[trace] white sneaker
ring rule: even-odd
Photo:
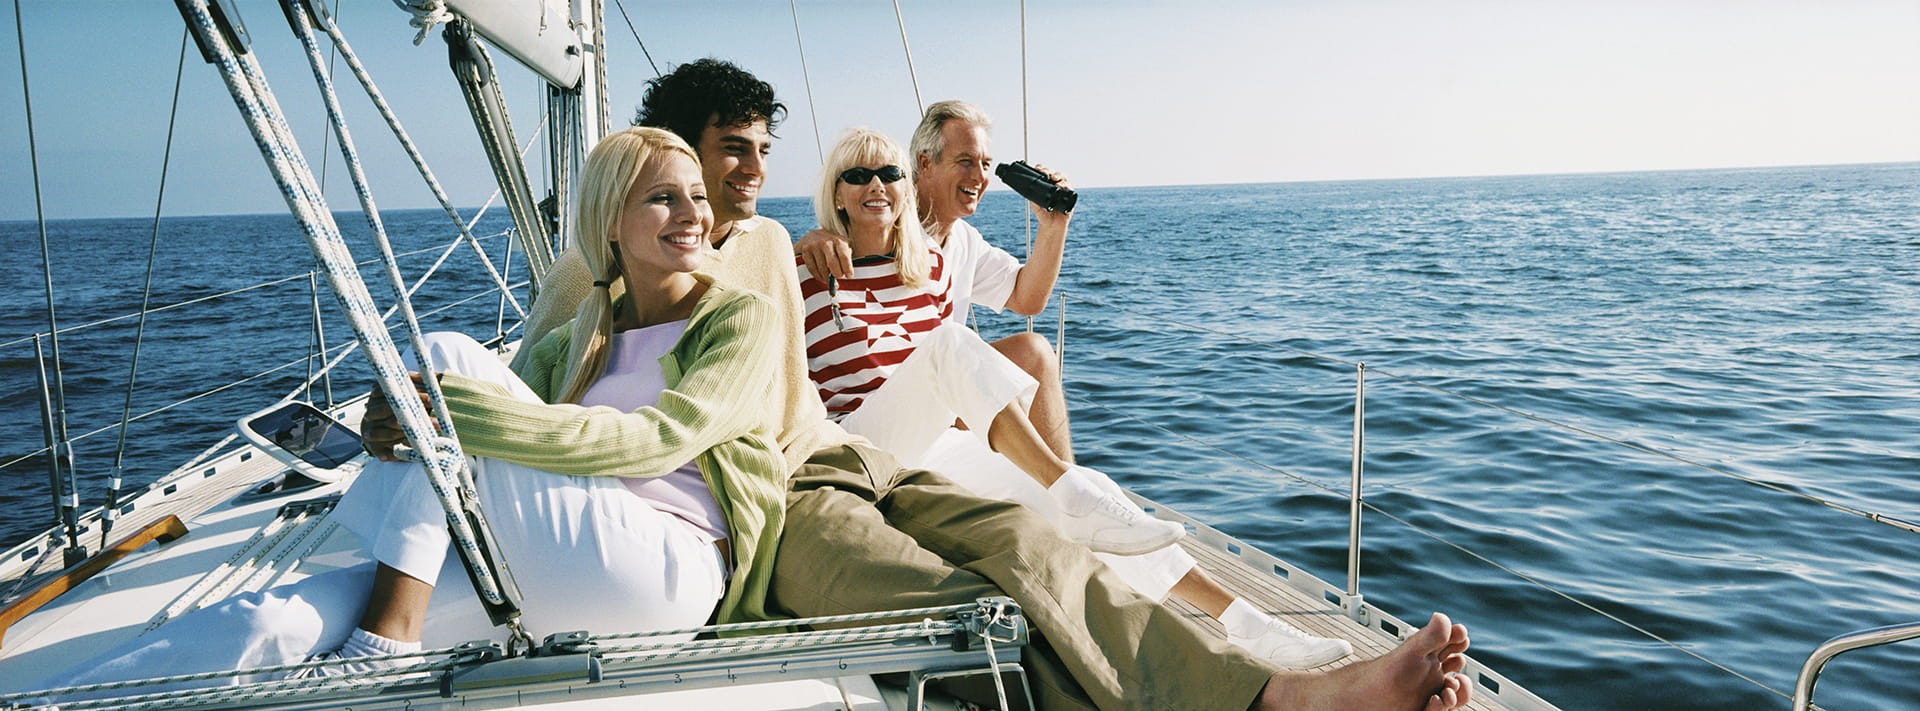
[[[1093,551],[1118,555],[1141,555],[1172,545],[1186,534],[1185,527],[1178,523],[1154,519],[1128,500],[1108,494],[1099,497],[1092,510],[1084,515],[1064,514],[1059,526],[1071,539],[1086,546]]]
[[[1351,644],[1345,640],[1311,636],[1279,620],[1263,616],[1262,628],[1256,636],[1244,637],[1228,632],[1229,641],[1255,655],[1291,669],[1307,669],[1331,663],[1349,655],[1352,650]]]

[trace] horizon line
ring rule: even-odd
[[[1888,166],[1920,164],[1920,159],[1833,163],[1755,165],[1691,168],[1670,168],[1469,174],[1415,175],[1382,177],[1231,181],[1214,183],[1095,185],[1076,188],[1080,190],[1228,186],[1357,183],[1429,180],[1453,180],[1503,178],[1528,178],[1714,172],[1803,168],[1835,168],[1859,166]],[[289,212],[275,211],[271,212],[247,212],[184,214],[162,214],[161,219],[183,219],[209,217],[249,217],[282,215],[292,218]],[[152,214],[46,218],[48,222],[98,220],[153,219]],[[382,208],[381,213],[441,209],[437,204],[428,206]],[[38,223],[39,217],[8,218],[0,216],[0,224],[19,223]],[[770,200],[811,199],[808,195],[779,195],[765,197]],[[331,209],[335,214],[359,214],[360,210],[356,207],[351,209]],[[990,183],[987,192],[1012,192],[1007,188]],[[477,210],[479,206],[456,206],[457,211]]]

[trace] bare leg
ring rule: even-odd
[[[1324,672],[1276,672],[1251,708],[1260,710],[1355,711],[1382,709],[1408,711],[1443,711],[1462,707],[1471,700],[1471,682],[1456,673],[1464,667],[1464,654],[1470,643],[1466,626],[1454,624],[1444,615],[1435,612],[1428,625],[1383,656]]]
[[[1188,571],[1171,589],[1171,593],[1194,605],[1210,616],[1219,619],[1237,597],[1222,587],[1196,566]]]
[[[370,598],[358,628],[385,638],[402,642],[418,642],[421,638],[421,632],[433,589],[433,585],[402,573],[384,564],[379,564],[375,576]]]
[[[988,443],[993,450],[1000,453],[1043,486],[1051,487],[1069,467],[1070,463],[1063,460],[1052,451],[1035,430],[1024,407],[1017,400],[1005,406],[995,418],[988,432]]]
[[[1070,464],[1075,462],[1058,358],[1045,338],[1033,333],[1022,333],[993,342],[991,346],[1036,380],[1038,388],[1028,414],[1034,430],[1058,458]]]

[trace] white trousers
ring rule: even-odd
[[[470,458],[481,507],[509,569],[523,596],[523,625],[536,638],[564,631],[631,632],[703,625],[725,590],[725,568],[713,543],[693,524],[655,509],[615,478],[558,475],[498,459]],[[442,575],[442,561],[453,560],[445,515],[418,464],[381,462],[368,466],[332,513],[332,519],[359,536],[375,560],[419,580],[459,579],[461,589],[471,588],[463,573]],[[456,373],[505,386],[515,396],[534,403],[542,401],[493,354],[463,334],[437,333],[427,338],[434,371]],[[460,640],[422,640],[426,645]]]
[[[339,647],[356,626],[365,607],[376,566],[368,563],[316,575],[263,591],[237,595],[188,614],[28,688],[45,689],[166,676],[244,669],[298,662],[318,652]],[[249,676],[48,699],[44,703],[66,702],[130,693],[143,693],[270,680],[266,675]]]
[[[1065,514],[1051,494],[1035,480],[1003,456],[986,447],[979,438],[957,429],[949,429],[916,461],[901,461],[905,466],[936,471],[979,496],[1018,503],[1057,525]],[[1095,552],[1095,557],[1103,561],[1121,578],[1143,596],[1158,601],[1163,600],[1178,581],[1197,565],[1197,561],[1179,545],[1172,545],[1146,554],[1123,556]],[[1121,495],[1120,488],[1103,473],[1089,469],[1103,489]]]
[[[968,328],[953,324],[944,324],[916,340],[916,348],[879,389],[870,394],[842,423],[844,428],[894,455],[905,466],[938,472],[980,496],[1019,503],[1057,524],[1065,514],[1054,499],[1038,482],[988,445],[987,436],[994,416],[1017,398],[1030,405],[1038,383]],[[1160,601],[1198,563],[1179,546],[1172,546],[1138,556],[1095,555],[1144,596]],[[1118,494],[1119,487],[1100,473],[1100,485]],[[966,423],[966,431],[950,427],[956,418]]]
[[[968,327],[947,323],[915,339],[915,350],[897,367],[882,386],[869,394],[858,408],[841,421],[843,428],[895,456],[903,464],[923,457],[925,453],[959,418],[984,446],[992,422],[1001,410],[1016,400],[1029,405],[1037,389],[1036,381],[990,346]]]
[[[472,461],[482,508],[522,596],[523,623],[534,639],[575,629],[609,634],[704,625],[725,590],[725,567],[714,545],[692,524],[654,509],[617,480],[554,474],[482,457]],[[341,645],[364,613],[375,567],[369,562],[267,590],[232,597],[182,617],[38,685],[44,688],[291,663]],[[504,639],[504,633],[492,627],[451,547],[444,514],[417,464],[377,463],[364,470],[330,516],[359,537],[373,558],[415,578],[436,583],[421,643],[430,650],[480,638]],[[429,359],[436,371],[455,372],[503,385],[520,397],[540,400],[490,352],[463,334],[428,335]]]

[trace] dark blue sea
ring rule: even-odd
[[[1798,667],[1820,641],[1861,628],[1920,621],[1920,537],[1837,507],[1920,522],[1920,163],[1806,168],[1084,190],[1060,289],[1067,296],[1065,360],[1079,458],[1132,487],[1337,583],[1344,580],[1357,363],[1365,363],[1365,520],[1361,588],[1368,600],[1409,621],[1441,609],[1472,626],[1476,656],[1565,709],[1784,709]],[[151,305],[201,301],[150,317],[128,403],[136,318],[142,298],[152,231],[151,219],[68,220],[49,224],[67,424],[88,506],[103,502],[123,407],[136,415],[123,455],[131,486],[151,481],[232,431],[234,419],[301,385],[315,332],[310,253],[287,216],[169,217],[160,223]],[[33,335],[49,330],[37,226],[0,222],[0,406],[0,544],[10,546],[51,525]],[[1816,698],[1825,709],[1920,709],[1920,643],[1847,654],[1829,667]],[[991,193],[977,223],[992,241],[1023,254],[1023,214],[1010,193]],[[451,222],[437,210],[387,214],[401,250],[443,244]],[[496,335],[502,304],[483,296],[427,317],[428,326]],[[479,291],[475,256],[463,247],[447,260],[453,283],[425,291],[415,303],[426,312]],[[354,359],[309,399],[345,398],[366,389],[365,365]],[[770,199],[761,207],[800,235],[812,222],[804,199]],[[1026,327],[1023,319],[982,313],[979,326],[995,336]],[[370,255],[358,215],[339,214],[358,255]],[[437,249],[401,260],[417,276],[440,255]],[[321,321],[327,343],[339,343],[347,330],[331,315]],[[1053,339],[1060,318],[1054,306],[1034,326]],[[507,218],[496,209],[475,233],[500,233]],[[498,261],[507,240],[482,241]]]

